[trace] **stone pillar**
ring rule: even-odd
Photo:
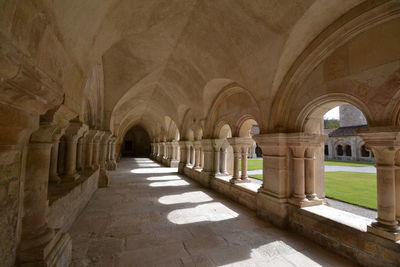
[[[313,201],[318,200],[316,192],[315,182],[316,184],[315,169],[315,159],[316,161],[315,155],[317,147],[310,147],[312,146],[308,147],[306,151],[305,172],[305,190],[306,198],[311,201]]]
[[[80,172],[84,170],[84,164],[85,160],[84,153],[85,155],[84,151],[85,139],[85,133],[83,136],[78,139],[77,150],[77,170]]]
[[[204,139],[202,140],[201,141],[201,145],[203,157],[204,162],[203,160],[202,172],[209,174],[209,175],[214,174],[214,140],[212,139]]]
[[[76,180],[79,176],[77,172],[76,166],[77,146],[78,139],[80,138],[86,129],[82,123],[78,122],[71,122],[65,133],[66,147],[66,154],[65,171],[64,175],[62,179],[64,181],[72,181]]]
[[[17,260],[17,266],[25,265],[30,266],[55,266],[50,262],[59,261],[54,257],[70,257],[71,249],[71,240],[68,234],[59,233],[56,235],[54,230],[48,227],[46,220],[46,215],[48,202],[47,197],[51,152],[53,144],[53,136],[57,130],[57,126],[47,124],[41,126],[39,130],[32,134],[28,148],[26,166],[26,177],[24,187],[24,215],[22,221],[22,228],[21,238],[18,249]],[[66,134],[71,138],[76,129],[70,127]],[[69,164],[67,170],[71,169]]]
[[[93,165],[92,163],[93,169],[98,169],[100,166],[99,160],[100,154],[100,142],[105,132],[103,131],[98,131],[98,133],[94,139],[93,140]]]
[[[201,151],[200,153],[201,147],[201,141],[195,141],[194,144],[195,156],[194,169],[196,170],[200,170],[201,168]]]
[[[89,130],[89,131],[86,136],[85,141],[85,168],[89,170],[94,170],[94,146],[94,140],[97,136],[99,132],[98,130]]]
[[[99,159],[100,167],[99,180],[98,185],[100,188],[107,187],[109,183],[109,180],[107,170],[107,156],[109,140],[111,136],[111,132],[107,131],[106,131],[102,137],[100,141],[100,150]]]
[[[117,168],[116,155],[116,146],[117,138],[114,136],[112,136],[110,144],[111,144],[110,151],[110,164],[111,170],[115,170]]]
[[[322,201],[316,197],[315,184],[315,151],[325,143],[326,136],[324,135],[297,133],[287,134],[287,142],[292,154],[292,172],[291,179],[293,186],[293,190],[290,202],[295,205],[302,207],[322,204]]]
[[[289,214],[288,210],[289,202],[297,206],[301,206],[305,203],[312,205],[320,204],[322,201],[311,201],[306,198],[306,192],[311,196],[315,194],[312,191],[312,186],[306,189],[304,178],[307,177],[315,180],[315,170],[312,169],[312,164],[304,163],[310,156],[311,151],[306,154],[306,148],[322,146],[325,135],[319,135],[299,133],[274,133],[253,136],[263,153],[263,183],[257,194],[257,214],[265,218],[280,227],[286,227],[288,223]],[[295,184],[295,193],[291,189],[290,184]],[[288,168],[292,166],[292,171]],[[307,159],[304,158],[307,154]],[[314,172],[314,177],[311,176]]]
[[[169,166],[172,167],[179,167],[178,152],[178,151],[180,148],[180,146],[178,142],[176,141],[172,141],[170,146],[171,148],[171,158],[169,162]]]
[[[300,205],[301,203],[306,201],[305,190],[305,147],[301,146],[293,146],[295,147],[291,147],[292,155],[293,171],[292,175],[293,187],[292,199],[295,203]]]
[[[214,149],[215,153],[214,160],[214,175],[217,176],[221,175],[222,166],[222,154],[224,153],[221,153],[222,147],[225,141],[224,139],[215,139],[214,142]]]
[[[111,145],[112,142],[111,137],[110,137],[107,143],[107,147],[106,160],[106,164],[107,170],[111,170],[112,166],[111,159],[111,154],[112,150]]]
[[[396,192],[399,186],[396,182],[396,168],[395,161],[400,149],[400,128],[384,127],[371,127],[364,129],[360,129],[356,132],[364,139],[366,148],[374,153],[377,171],[377,199],[378,209],[377,207],[378,216],[375,222],[370,226],[368,226],[368,231],[372,233],[394,241],[400,241],[400,228],[398,220],[396,217],[400,203],[398,195],[400,192]]]
[[[184,168],[187,164],[188,157],[187,142],[185,141],[179,141],[178,144],[180,151],[180,156],[178,168],[178,172],[182,174],[184,173]]]
[[[227,170],[227,149],[228,149],[227,145],[223,145],[225,146],[222,146],[221,151],[221,174],[224,175],[229,175],[228,171]]]
[[[227,139],[229,143],[233,148],[234,154],[234,169],[232,177],[233,178],[229,181],[232,183],[247,182],[251,181],[249,179],[245,178],[241,179],[240,175],[239,166],[240,159],[244,156],[246,157],[245,162],[242,164],[245,164],[246,170],[244,170],[245,175],[247,176],[247,151],[248,147],[250,147],[253,141],[251,138],[245,137],[235,137]]]
[[[247,163],[248,151],[250,147],[243,146],[242,149],[241,166],[242,168],[241,173],[241,179],[244,180],[248,179],[247,170]]]
[[[61,182],[61,179],[58,174],[58,168],[57,170],[58,164],[59,142],[62,135],[63,135],[63,131],[61,132],[60,130],[60,133],[54,134],[53,138],[52,139],[52,143],[51,156],[50,165],[49,182],[52,183],[57,183]]]
[[[196,151],[194,146],[194,142],[193,141],[191,147],[190,162],[192,167],[196,166],[195,165],[196,157]]]

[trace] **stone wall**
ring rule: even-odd
[[[82,210],[87,204],[91,198],[93,194],[97,189],[99,174],[99,170],[97,170],[94,172],[81,183],[73,188],[68,194],[60,198],[55,201],[49,206],[48,213],[47,217],[49,226],[55,229],[59,229],[64,232],[68,231],[70,227],[79,215]]]
[[[340,121],[340,127],[356,126],[361,125],[366,125],[367,123],[366,119],[363,113],[358,109],[352,105],[350,105],[346,104],[339,107]]]

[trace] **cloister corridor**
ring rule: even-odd
[[[138,159],[122,159],[117,170],[110,173],[110,187],[98,189],[70,230],[73,244],[73,266],[213,266],[353,266],[347,260],[326,250],[296,234],[281,230],[257,218],[255,213],[213,192],[198,185],[184,176],[178,175],[175,168],[165,168],[149,159],[142,158]]]

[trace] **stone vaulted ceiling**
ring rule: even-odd
[[[94,63],[102,59],[104,69],[106,121],[110,123],[111,128],[130,125],[138,122],[154,128],[151,124],[162,124],[165,115],[170,117],[179,124],[188,109],[200,119],[206,116],[211,102],[218,93],[225,81],[234,81],[253,93],[262,109],[264,119],[268,116],[271,101],[288,69],[301,52],[322,30],[348,10],[362,1],[356,0],[339,1],[328,0],[316,2],[312,0],[220,0],[216,1],[206,0],[111,0],[107,1],[89,0],[55,0],[51,4],[64,45],[83,72],[89,70]]]

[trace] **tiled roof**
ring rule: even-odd
[[[329,133],[329,137],[333,137],[348,136],[355,136],[357,135],[355,131],[355,130],[361,128],[365,128],[369,126],[365,125],[357,125],[359,126],[354,126],[340,127]]]

